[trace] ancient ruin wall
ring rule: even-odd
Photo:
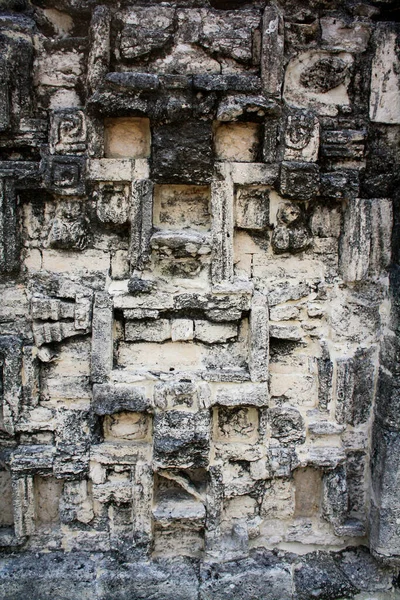
[[[90,0],[2,0],[0,16],[0,443],[0,596],[10,600],[29,599],[284,600],[333,599],[395,591],[400,553],[400,477],[399,262],[400,48],[398,2],[345,0],[279,1],[203,0],[97,2]]]

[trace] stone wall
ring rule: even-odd
[[[6,599],[169,600],[334,600],[340,598],[399,598],[400,531],[399,208],[400,120],[400,11],[397,3],[384,0],[280,0],[201,0],[96,2],[92,0],[1,0],[0,15],[0,595]]]

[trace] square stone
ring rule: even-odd
[[[45,174],[45,183],[50,190],[61,195],[83,195],[86,189],[85,182],[85,169],[86,163],[84,158],[78,157],[63,157],[55,156],[49,158]]]
[[[176,319],[172,321],[172,341],[186,341],[193,340],[194,332],[194,324],[192,320],[188,319]]]
[[[256,161],[260,146],[260,126],[256,123],[238,123],[226,123],[217,125],[214,138],[215,150],[217,160],[237,162],[252,162]]]
[[[201,231],[210,229],[210,215],[209,211],[210,195],[210,188],[206,186],[172,185],[157,185],[154,187],[153,218],[153,223],[156,228],[173,230],[192,229]]]
[[[213,164],[212,155],[212,129],[211,122],[199,121],[187,121],[176,123],[159,125],[154,128],[152,172],[151,177],[156,181],[162,183],[177,183],[206,184],[211,181]]]
[[[165,468],[184,467],[200,468],[208,466],[208,457],[210,445],[210,434],[211,422],[209,410],[203,410],[196,413],[192,413],[175,410],[166,412],[156,414],[154,422],[154,450],[155,460]]]
[[[128,117],[130,118],[109,118],[105,119],[105,158],[146,158],[150,156],[150,146],[151,142],[150,129],[150,122],[148,118]]]
[[[130,186],[122,183],[99,183],[97,191],[97,217],[102,223],[109,224],[116,224],[120,225],[125,224],[128,220],[129,212]]]
[[[70,153],[81,153],[85,151],[86,143],[86,129],[85,116],[82,111],[74,109],[66,109],[64,110],[54,111],[51,116],[50,134],[49,137],[51,153],[69,154]]]
[[[235,225],[239,228],[258,231],[263,230],[269,226],[269,209],[270,205],[269,198],[269,189],[258,186],[237,186],[235,197]]]
[[[298,200],[306,201],[314,198],[319,192],[319,170],[318,166],[312,163],[294,162],[282,162],[280,177],[280,191],[282,195]]]
[[[104,437],[105,441],[121,442],[140,441],[146,440],[148,438],[150,431],[150,419],[149,415],[145,413],[141,413],[124,411],[109,415],[104,416],[103,427]]]
[[[254,443],[258,440],[258,430],[259,418],[257,408],[245,406],[239,406],[235,407],[214,407],[214,439],[219,442],[229,442],[233,443],[237,442]]]

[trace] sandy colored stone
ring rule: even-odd
[[[145,118],[138,118],[134,117],[124,118],[107,118],[105,121],[105,154],[106,158],[147,158],[150,154],[150,127],[149,120]]]
[[[259,143],[259,126],[254,123],[229,123],[217,125],[215,132],[215,149],[217,160],[241,162],[251,162],[256,160]]]

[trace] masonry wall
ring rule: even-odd
[[[400,78],[399,6],[390,1],[316,0],[312,2],[220,0],[118,2],[4,0],[0,7],[0,591],[6,599],[162,599],[325,600],[399,597],[400,520],[399,275],[399,239]]]

